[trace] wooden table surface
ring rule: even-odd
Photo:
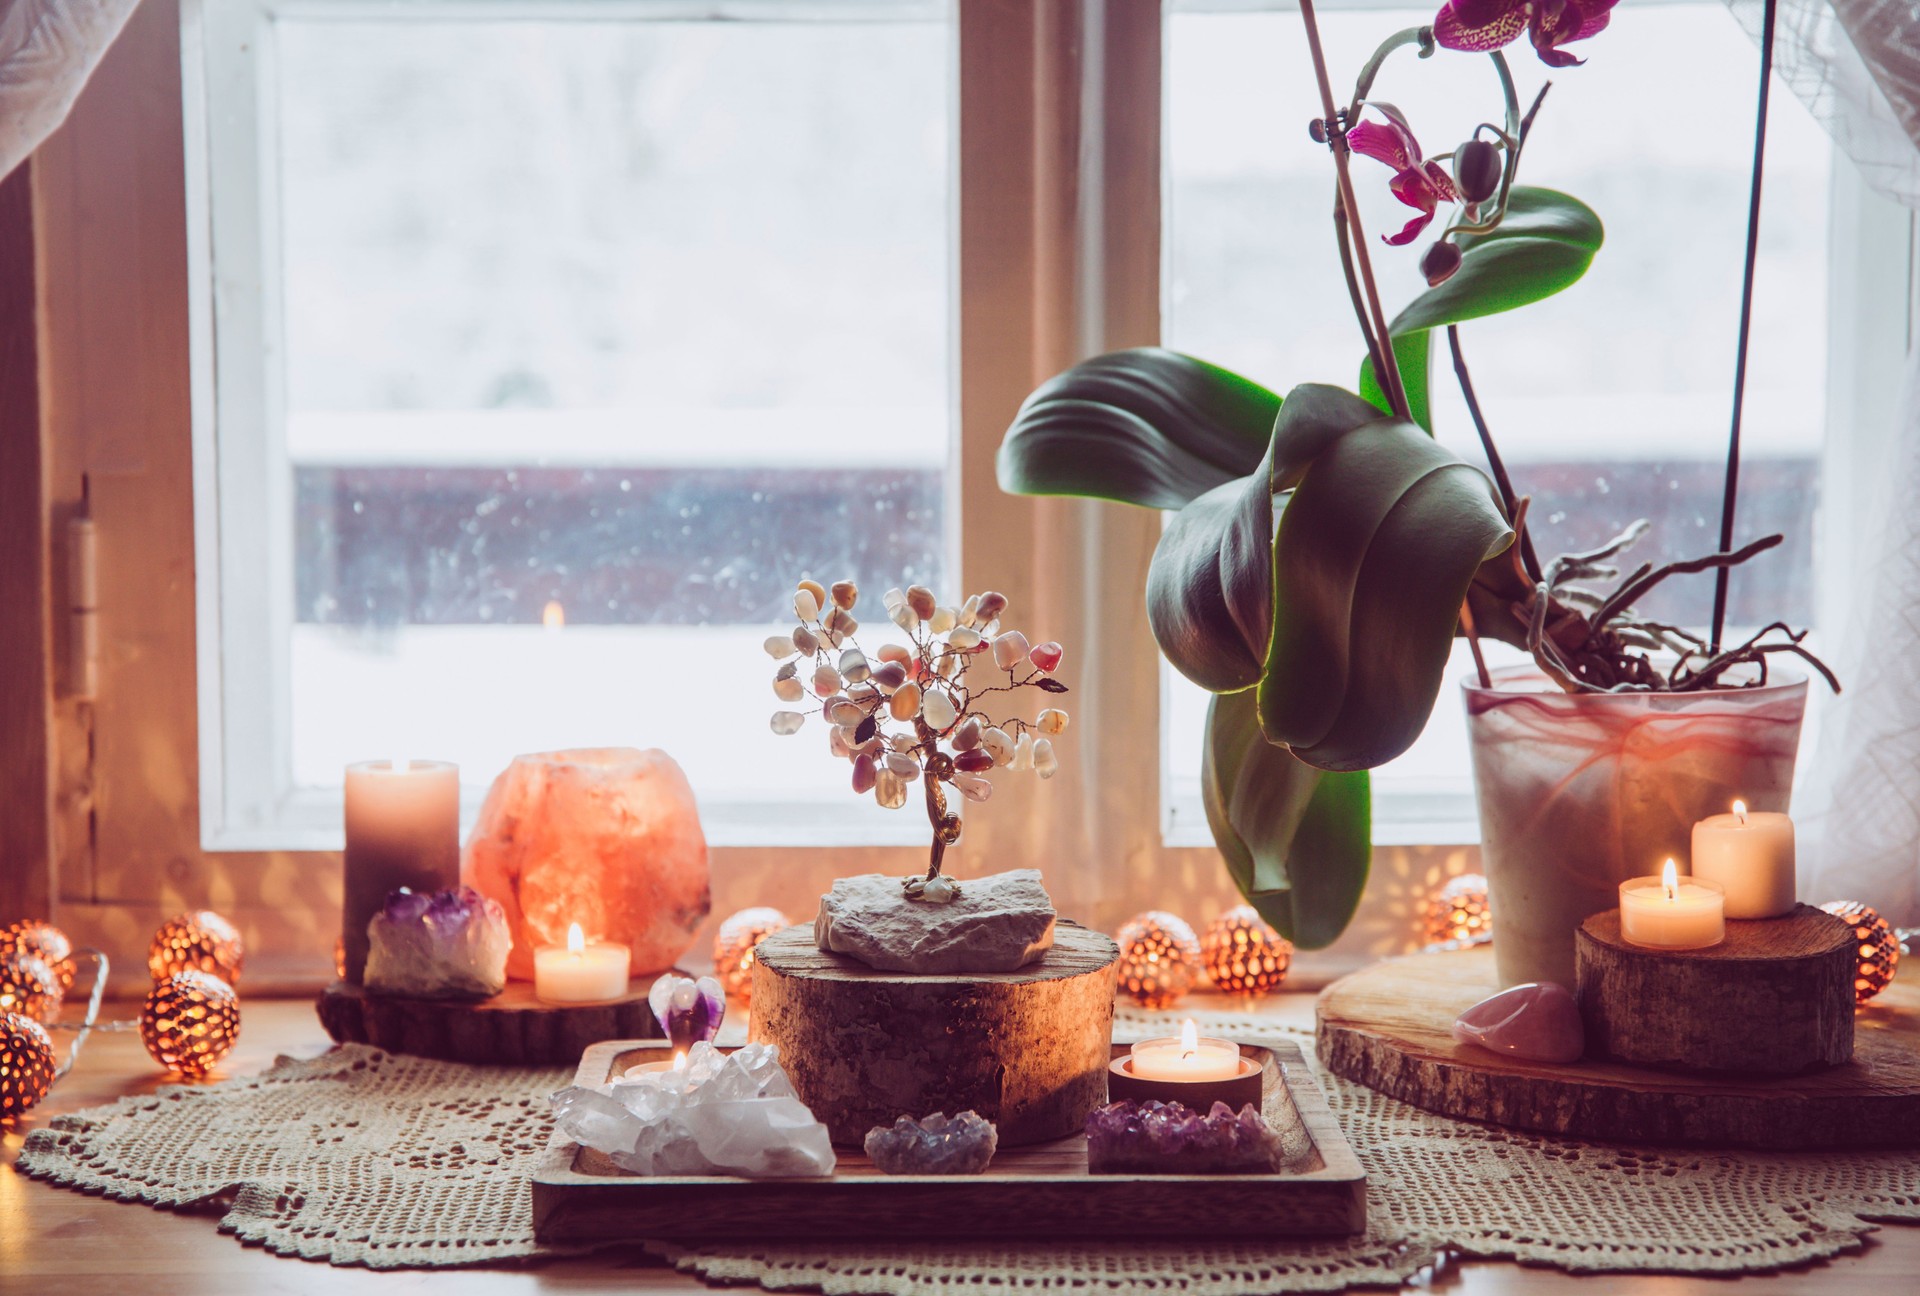
[[[96,1033],[75,1070],[23,1124],[0,1139],[0,1293],[183,1293],[399,1293],[426,1289],[472,1296],[543,1292],[686,1292],[704,1289],[698,1280],[672,1271],[637,1250],[517,1268],[378,1273],[274,1256],[217,1232],[215,1215],[166,1212],[135,1204],[117,1203],[29,1180],[12,1170],[24,1133],[56,1115],[152,1089],[164,1082],[132,1032]],[[1920,1291],[1920,1228],[1889,1226],[1869,1238],[1863,1251],[1785,1273],[1732,1280],[1649,1275],[1575,1276],[1500,1262],[1453,1263],[1423,1281],[1424,1288],[1469,1296],[1708,1296],[1726,1296],[1735,1286],[1743,1296],[1781,1296],[1818,1289],[1822,1296],[1883,1296]],[[308,1000],[249,1000],[242,1040],[223,1068],[228,1076],[257,1072],[281,1054],[313,1056],[329,1047]],[[1312,996],[1283,994],[1272,1001],[1276,1019],[1306,1026],[1311,1020]],[[130,1005],[108,1005],[102,1018],[128,1018]]]

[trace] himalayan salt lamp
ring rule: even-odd
[[[462,881],[502,905],[514,941],[506,967],[511,979],[532,980],[535,950],[564,945],[570,924],[578,923],[597,940],[630,946],[634,977],[663,972],[688,950],[710,907],[708,851],[691,788],[679,765],[662,751],[607,747],[521,755],[493,782],[463,854]]]

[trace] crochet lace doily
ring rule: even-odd
[[[1181,1291],[1201,1296],[1333,1290],[1364,1283],[1397,1283],[1449,1255],[1503,1257],[1576,1271],[1654,1270],[1735,1273],[1776,1269],[1856,1248],[1875,1221],[1920,1221],[1920,1160],[1910,1153],[1752,1154],[1622,1148],[1539,1137],[1432,1116],[1322,1073],[1319,1080],[1369,1176],[1367,1235],[1329,1241],[1187,1241],[1163,1244],[652,1245],[681,1268],[714,1280],[847,1293],[935,1296],[1002,1284],[1028,1291],[1097,1287],[1113,1296]],[[181,1086],[57,1119],[28,1138],[18,1163],[26,1174],[120,1199],[164,1206],[223,1204],[222,1229],[281,1253],[371,1267],[452,1266],[559,1255],[532,1239],[529,1176],[551,1132],[546,1096],[571,1078],[565,1069],[473,1068],[346,1045],[313,1061],[283,1060],[259,1077],[204,1087]],[[1197,1013],[1209,1033],[1274,1032],[1270,1018]],[[1150,1034],[1166,1020],[1123,1011],[1119,1031]]]

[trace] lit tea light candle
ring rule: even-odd
[[[1777,812],[1749,812],[1744,801],[1734,801],[1732,813],[1711,816],[1696,823],[1692,830],[1691,874],[1695,879],[1717,883],[1725,890],[1725,917],[1735,919],[1754,919],[1781,916],[1796,905],[1795,830],[1789,815]]]
[[[1133,1045],[1130,1060],[1130,1073],[1139,1079],[1157,1081],[1210,1082],[1233,1079],[1241,1074],[1241,1053],[1236,1045],[1227,1041],[1199,1038],[1195,1021],[1189,1019],[1183,1025],[1180,1037],[1150,1040]]]
[[[341,931],[346,981],[360,983],[369,945],[367,926],[392,892],[404,887],[427,895],[459,884],[459,767],[449,762],[399,759],[355,763],[346,768],[344,782],[344,892]]]
[[[1688,950],[1709,947],[1724,940],[1725,890],[1717,883],[1678,877],[1676,863],[1669,859],[1659,877],[1649,876],[1630,879],[1619,886],[1621,934],[1627,942],[1644,947],[1671,950]]]
[[[1149,1040],[1133,1045],[1128,1056],[1116,1058],[1109,1064],[1108,1100],[1176,1102],[1204,1115],[1217,1100],[1237,1110],[1248,1103],[1258,1107],[1263,1100],[1264,1074],[1261,1064],[1242,1055],[1240,1047],[1226,1040],[1200,1038],[1195,1021],[1185,1020],[1179,1036]]]
[[[586,943],[581,925],[574,923],[569,926],[566,946],[538,950],[534,952],[535,996],[546,1002],[577,1003],[610,1000],[625,996],[628,987],[631,952],[626,944]]]

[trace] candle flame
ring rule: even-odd
[[[1743,800],[1737,799],[1732,802],[1732,811],[1741,825],[1745,825],[1748,820],[1748,806]]]
[[[564,606],[557,600],[549,600],[545,605],[542,615],[542,625],[551,631],[565,626]]]
[[[581,925],[576,922],[569,925],[566,945],[569,952],[576,955],[583,953],[585,944],[584,934]]]
[[[686,1070],[688,1063],[688,1053],[683,1050],[675,1050],[672,1062],[672,1070],[677,1072]]]
[[[1196,1022],[1192,1019],[1187,1019],[1183,1024],[1180,1036],[1180,1044],[1183,1058],[1189,1058],[1196,1057],[1198,1053],[1198,1036]]]
[[[398,757],[390,761],[390,771],[396,774],[404,774],[409,772],[410,766],[410,758]]]
[[[1665,863],[1662,874],[1662,882],[1665,898],[1670,902],[1677,899],[1678,876],[1676,862],[1672,859],[1668,859]]]

